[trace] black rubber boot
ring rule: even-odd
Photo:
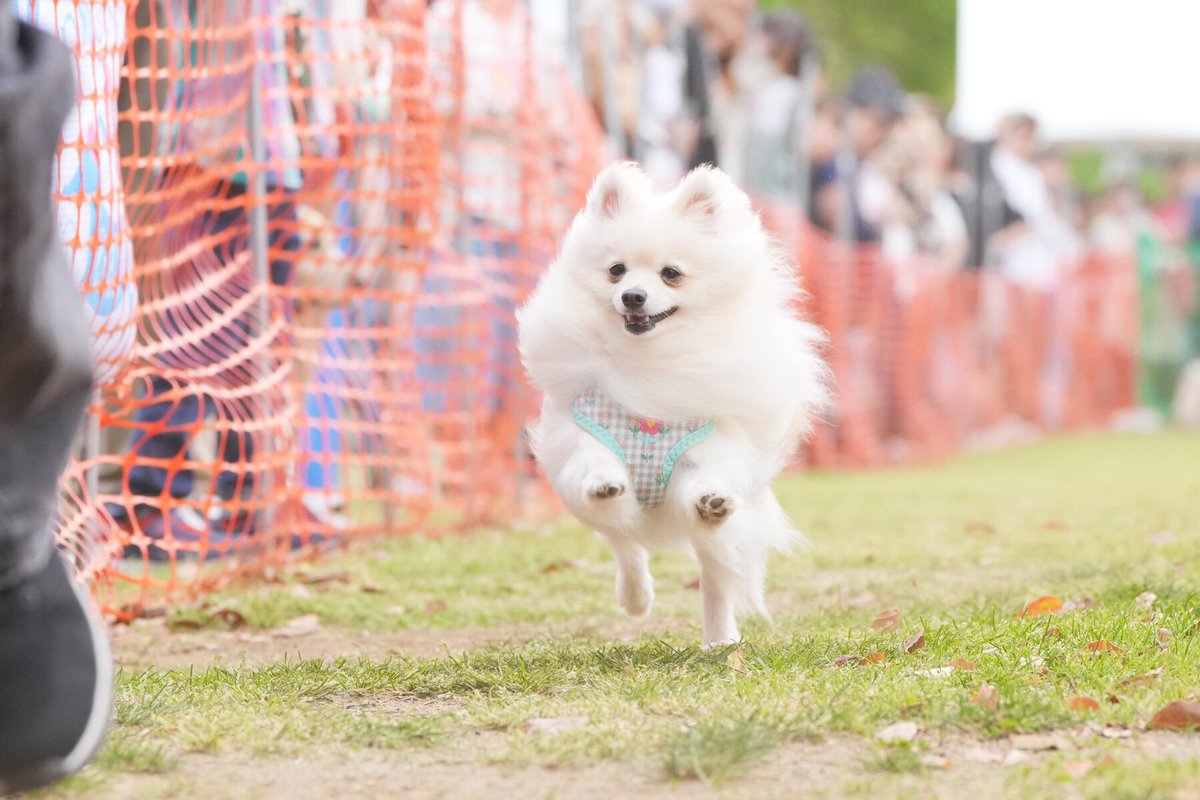
[[[112,666],[105,631],[53,545],[52,521],[60,478],[86,407],[92,380],[91,342],[80,294],[72,282],[64,250],[57,238],[51,195],[52,164],[64,120],[74,102],[74,72],[69,51],[56,38],[14,21],[8,0],[0,0],[0,795],[40,787],[80,769],[101,744],[111,708]]]

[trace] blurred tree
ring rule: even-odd
[[[859,67],[870,64],[886,67],[894,72],[906,90],[927,95],[948,112],[954,100],[956,39],[956,0],[761,0],[763,8],[790,7],[802,14],[817,34],[820,48],[834,88],[844,87]]]

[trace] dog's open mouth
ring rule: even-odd
[[[629,332],[638,335],[645,333],[651,330],[660,322],[674,314],[678,309],[678,307],[673,307],[665,311],[654,315],[624,314],[625,329]]]

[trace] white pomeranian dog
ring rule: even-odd
[[[533,431],[534,453],[568,510],[607,539],[617,560],[616,600],[632,616],[647,614],[655,597],[647,550],[665,547],[692,548],[701,568],[704,646],[710,647],[739,641],[738,616],[756,613],[765,616],[764,582],[770,550],[787,548],[797,537],[771,489],[770,481],[785,467],[827,397],[825,368],[817,353],[820,332],[796,317],[797,277],[765,232],[746,195],[720,170],[704,167],[691,171],[671,193],[656,193],[638,167],[622,163],[609,166],[598,177],[563,242],[561,252],[519,314],[521,355],[533,383],[544,395],[541,416]]]

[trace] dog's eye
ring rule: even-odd
[[[676,268],[668,266],[661,270],[660,275],[664,282],[670,285],[675,285],[681,282],[683,278],[682,272]]]
[[[609,267],[608,272],[611,279],[616,280],[621,278],[626,272],[626,266],[622,263],[618,262]]]

